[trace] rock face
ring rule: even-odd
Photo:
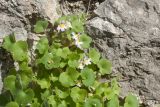
[[[122,90],[122,95],[126,95],[129,90],[141,96],[141,99],[150,105],[153,103],[160,103],[160,4],[160,0],[107,0],[100,4],[100,6],[95,11],[96,17],[87,22],[87,28],[89,33],[93,38],[95,42],[97,48],[107,57],[112,61],[113,65],[113,72],[118,75],[121,74],[125,80],[121,82]]]
[[[2,42],[2,39],[7,35],[12,34],[10,33],[15,33],[16,39],[19,40],[25,40],[29,37],[32,37],[33,39],[34,34],[31,33],[33,25],[34,23],[35,25],[36,20],[40,19],[44,19],[44,18],[49,20],[52,22],[54,22],[56,18],[60,17],[59,16],[57,12],[59,6],[58,5],[57,0],[0,0],[0,46]],[[0,76],[0,93],[2,88],[1,75]],[[1,72],[1,65],[2,61],[1,56],[0,58],[0,74]],[[1,48],[0,51],[0,57],[2,53],[2,52]]]
[[[0,38],[2,38],[7,35],[14,32],[16,36],[17,39],[21,39],[25,40],[27,38],[28,34],[31,30],[31,25],[33,25],[37,19],[44,18],[51,19],[49,20],[53,21],[58,17],[57,10],[57,1],[55,0],[0,0]]]

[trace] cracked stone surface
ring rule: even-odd
[[[43,18],[49,19],[51,22],[55,20],[59,16],[57,12],[58,8],[58,4],[56,0],[0,0],[0,16],[1,14],[0,21],[0,38],[1,38],[14,32],[18,41],[20,39],[25,41],[28,36],[28,34],[31,30],[31,25],[33,25],[34,24],[36,20]]]
[[[121,81],[122,92],[122,96],[125,96],[129,92],[133,92],[140,96],[144,103],[150,107],[151,105],[156,103],[160,103],[160,0],[105,0],[94,12],[97,16],[87,22],[87,29],[89,33],[92,37],[94,39],[95,45],[102,53],[105,56],[112,61],[113,65],[113,72],[118,75],[122,75],[125,81]]]
[[[31,33],[33,25],[35,24],[36,20],[41,19],[46,19],[50,20],[51,23],[55,21],[55,19],[59,17],[59,13],[58,12],[59,6],[57,0],[0,0],[0,46],[3,38],[7,35],[14,33],[16,37],[16,40],[25,40],[28,38],[34,39],[34,35],[35,36],[32,32]],[[0,80],[0,91],[1,93],[2,86],[1,77]],[[0,67],[0,74],[1,72],[1,65]],[[2,53],[0,49],[0,54]],[[0,62],[1,64],[1,60],[0,58]]]

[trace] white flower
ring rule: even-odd
[[[72,39],[76,41],[80,40],[79,39],[79,35],[74,33],[73,31],[72,33]]]
[[[80,35],[78,34],[74,34],[76,33],[72,32],[72,39],[73,39],[75,44],[78,48],[82,49],[81,45],[84,43],[80,41]]]
[[[59,24],[57,28],[58,32],[61,31],[62,31],[62,32],[66,30],[67,26],[66,28],[65,24]]]
[[[15,70],[18,71],[19,69],[19,63],[18,62],[14,62]]]
[[[82,49],[81,45],[84,43],[77,40],[76,42],[75,40],[75,44],[78,48]]]
[[[82,70],[83,68],[84,70],[84,65],[81,61],[78,67],[78,68]]]
[[[85,57],[84,60],[84,64],[87,65],[91,64],[91,58]]]
[[[82,68],[83,70],[85,66],[91,64],[91,58],[89,58],[86,56],[78,62],[80,63],[78,67],[78,68],[82,70]]]
[[[72,28],[72,26],[70,22],[68,21],[66,21],[65,24],[67,28]]]
[[[57,29],[59,33],[60,31],[63,32],[67,29],[72,27],[70,22],[66,21],[62,21],[58,26]]]

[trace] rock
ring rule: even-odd
[[[0,16],[1,14],[0,21],[0,38],[1,38],[14,32],[18,41],[19,39],[24,40],[28,37],[28,33],[31,32],[31,25],[35,24],[35,21],[39,19],[44,18],[49,19],[51,22],[55,20],[59,16],[57,12],[58,8],[58,4],[56,0],[0,0]]]
[[[35,39],[32,36],[36,34],[32,34],[32,28],[36,21],[36,20],[41,19],[47,19],[51,21],[49,22],[54,22],[59,16],[57,11],[59,8],[59,6],[57,0],[0,0],[0,45],[1,45],[3,38],[7,35],[14,33],[16,37],[16,40],[27,40],[27,38],[32,37],[31,39]],[[0,80],[0,91],[1,93],[2,86],[1,77]],[[1,66],[0,68],[0,74],[1,72]],[[2,53],[0,49],[0,54]],[[0,58],[0,62],[1,64],[1,60]]]
[[[140,95],[140,96],[144,96],[144,103],[146,104],[152,100],[158,103],[160,103],[160,63],[160,4],[160,0],[106,0],[99,5],[99,6],[94,12],[97,16],[87,22],[87,28],[88,32],[92,37],[94,39],[95,45],[102,53],[105,56],[113,63],[113,71],[115,74],[120,73],[125,78],[130,78],[126,81],[123,81],[121,84],[123,92],[122,95],[126,95],[130,91]]]

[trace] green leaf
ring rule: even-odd
[[[12,46],[15,42],[15,38],[14,34],[7,36],[4,38],[4,42],[2,46],[2,47],[8,51],[10,51],[12,47]]]
[[[80,36],[80,41],[83,42],[82,47],[85,48],[89,48],[90,46],[90,44],[92,40],[90,37],[84,34]]]
[[[104,59],[100,59],[99,63],[98,61],[98,66],[100,70],[100,72],[102,75],[109,74],[111,73],[111,69],[112,65],[111,64],[108,60]]]
[[[64,72],[60,74],[59,79],[60,83],[65,87],[69,87],[75,85],[75,83],[72,79],[68,74],[67,72]]]
[[[68,63],[69,67],[76,68],[78,67],[79,63],[77,60],[69,60]]]
[[[53,82],[57,81],[58,80],[58,76],[53,74],[52,73],[49,77],[49,79]]]
[[[51,53],[46,52],[42,58],[37,60],[38,65],[40,63],[44,64],[46,69],[49,69],[58,68],[60,65],[61,58],[55,55],[54,55]]]
[[[22,73],[20,74],[21,78],[21,84],[23,88],[24,89],[28,88],[29,84],[32,80],[32,77],[29,76],[24,73]]]
[[[41,88],[42,89],[46,89],[50,88],[50,81],[44,78],[45,79],[37,80],[38,85],[39,84]]]
[[[100,58],[100,54],[96,49],[92,48],[91,50],[90,48],[89,55],[89,56],[92,60],[94,64],[97,64]]]
[[[111,82],[111,86],[114,91],[115,94],[118,95],[119,95],[120,91],[120,88],[118,83],[116,79],[112,79]]]
[[[10,102],[4,107],[18,107],[20,106],[16,103],[18,102]]]
[[[49,97],[51,93],[50,94],[50,90],[46,90],[43,92],[41,92],[41,99],[45,102],[48,97]]]
[[[57,103],[54,96],[52,95],[48,97],[48,102],[51,106],[52,104],[52,107],[56,107],[57,105]]]
[[[111,86],[107,88],[106,89],[104,93],[104,94],[107,98],[109,100],[113,98],[118,95],[119,95],[120,91],[120,88],[116,80],[117,79],[113,79],[111,82]]]
[[[42,20],[38,21],[37,21],[35,26],[34,27],[34,32],[38,33],[42,33],[46,31],[45,30],[48,26],[48,21]]]
[[[34,93],[32,89],[28,89],[25,91],[21,90],[17,90],[17,92],[15,96],[15,101],[19,103],[17,104],[22,104],[24,106],[29,103],[31,103],[33,98],[34,98]]]
[[[37,100],[36,97],[33,101],[32,105],[30,106],[33,107],[40,107],[40,105]]]
[[[82,81],[85,86],[92,86],[94,83],[95,79],[95,75],[93,71],[93,70],[86,68],[85,69],[81,71],[81,76],[83,80]]]
[[[58,106],[59,107],[67,107],[67,104],[64,100],[62,101],[61,102]]]
[[[48,39],[45,37],[41,38],[38,42],[37,46],[36,46],[38,51],[39,51],[40,54],[43,54],[48,51],[49,46],[48,45]]]
[[[61,48],[63,49],[60,48],[56,50],[56,55],[61,57],[65,59],[67,58],[67,57],[71,52],[68,47],[64,47],[66,48]]]
[[[66,71],[66,72],[61,73],[59,79],[59,80],[63,86],[67,87],[75,85],[75,83],[76,81],[79,76],[78,70],[77,72],[75,68],[68,67]]]
[[[6,90],[10,90],[12,94],[15,94],[15,90],[16,90],[15,84],[16,76],[12,75],[8,76],[4,79],[4,87]]]
[[[125,102],[124,107],[139,107],[139,103],[137,97],[131,94],[130,94],[125,98]]]
[[[16,76],[15,85],[17,89],[23,89],[21,77],[18,73]]]
[[[64,47],[66,48],[63,48],[63,56],[61,57],[65,58],[71,53],[70,49],[68,47]]]
[[[75,32],[83,32],[84,30],[84,23],[81,19],[79,15],[72,15],[71,17],[70,15],[72,26],[72,30]]]
[[[67,73],[73,81],[76,81],[79,76],[79,72],[74,68],[68,67],[66,71]]]
[[[22,62],[20,63],[19,64],[19,68],[20,72],[21,72],[29,76],[32,76],[32,69],[33,68],[29,67],[28,62]]]
[[[27,50],[28,52],[27,48],[28,50],[28,46],[26,42],[24,41],[20,41],[16,42],[16,43],[12,45],[11,52],[14,60],[18,61],[22,61],[26,60],[27,62],[28,58],[28,55]]]
[[[108,87],[108,83],[96,83],[96,88],[95,86],[96,90],[96,95],[102,96],[102,93],[103,95],[106,90],[107,88],[108,90],[109,85]]]
[[[4,48],[8,51],[12,53],[13,59],[17,61],[22,61],[26,60],[27,62],[28,58],[27,52],[28,50],[28,46],[26,41],[21,41],[15,42],[15,40],[14,35],[9,36],[5,37],[3,45],[3,49]]]
[[[88,98],[85,103],[84,107],[102,107],[102,104],[99,99],[95,98]],[[114,106],[113,105],[113,107],[114,107]]]
[[[113,97],[110,101],[109,99],[109,102],[108,102],[106,107],[119,107],[119,101],[117,96]]]
[[[64,90],[58,89],[56,86],[55,88],[55,92],[58,97],[62,99],[67,98],[65,97],[69,96],[69,92],[70,94],[69,90]]]
[[[69,54],[68,57],[69,60],[79,60],[80,56],[80,55],[75,52],[73,52]]]
[[[84,102],[85,100],[86,95],[87,97],[87,91],[85,89],[81,89],[77,87],[75,87],[71,89],[71,94],[70,95],[75,103],[80,102]]]

